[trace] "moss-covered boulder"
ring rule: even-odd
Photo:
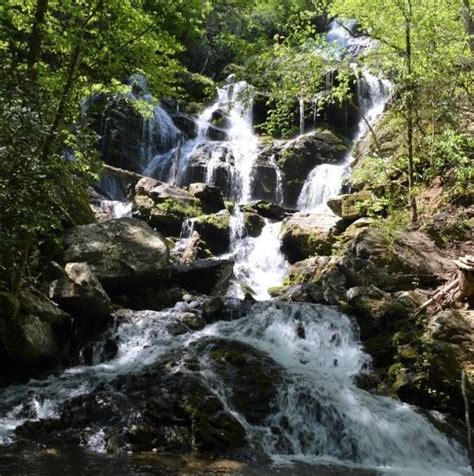
[[[328,200],[327,205],[334,213],[343,219],[353,221],[366,216],[374,200],[372,193],[368,191],[362,191],[357,193],[340,195]]]
[[[295,213],[293,216],[283,221],[281,231],[282,250],[285,254],[291,263],[302,260],[314,255],[331,255],[332,245],[334,240],[332,236],[331,228],[336,224],[337,220],[332,215],[309,213]]]
[[[226,209],[218,213],[207,215],[202,215],[193,220],[193,230],[197,231],[202,239],[207,245],[209,250],[214,254],[221,254],[228,251],[230,244],[230,214]]]
[[[256,213],[248,212],[244,212],[244,226],[247,234],[251,237],[257,237],[261,234],[262,230],[265,225],[265,219]]]
[[[181,74],[181,84],[190,101],[198,103],[204,103],[210,101],[216,96],[217,90],[215,83],[211,78],[197,73],[190,73],[186,72],[186,73]]]
[[[136,186],[133,207],[133,216],[145,221],[158,231],[166,236],[179,236],[184,221],[190,218],[195,217],[203,213],[200,199],[195,196],[186,190],[148,178],[144,178],[139,181]]]

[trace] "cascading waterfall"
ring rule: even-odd
[[[341,164],[337,165],[329,164],[322,164],[315,167],[308,176],[298,197],[298,209],[305,211],[314,211],[326,213],[333,213],[327,206],[327,200],[340,192],[344,175],[353,158],[350,152]],[[358,80],[358,96],[361,116],[353,143],[357,142],[368,130],[368,125],[373,126],[378,118],[383,112],[385,105],[391,94],[392,90],[391,83],[387,80],[379,78],[364,70]],[[348,31],[355,25],[344,26],[334,20],[327,35],[328,43],[335,45],[335,53],[338,58],[352,48],[352,54],[356,54],[362,48],[370,46],[366,37],[353,38]]]
[[[327,306],[268,302],[255,304],[240,320],[220,321],[197,332],[178,336],[169,331],[177,312],[187,309],[182,302],[170,310],[161,312],[143,311],[139,312],[119,311],[116,315],[116,323],[104,337],[104,341],[94,347],[91,366],[78,366],[41,380],[33,380],[24,385],[16,385],[0,389],[0,444],[10,444],[14,441],[13,430],[26,421],[56,417],[66,400],[92,392],[97,388],[106,389],[108,384],[123,375],[134,374],[161,361],[171,354],[178,355],[198,348],[195,344],[214,338],[241,342],[263,352],[279,365],[283,372],[273,410],[262,425],[251,424],[233,406],[228,390],[206,361],[202,361],[203,373],[207,384],[244,427],[251,446],[271,457],[275,464],[287,464],[298,461],[311,465],[335,464],[354,468],[376,469],[380,473],[420,476],[468,474],[466,454],[459,444],[443,435],[422,416],[414,412],[411,407],[388,398],[370,394],[354,385],[354,377],[370,365],[370,360],[362,350],[352,322],[347,316]],[[105,451],[104,428],[92,431],[84,443],[85,448],[98,452]],[[117,355],[111,359],[104,358],[104,343],[111,340],[117,343]]]

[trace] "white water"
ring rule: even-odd
[[[331,463],[350,467],[377,468],[384,473],[407,475],[451,475],[468,474],[466,453],[459,445],[442,434],[409,406],[385,397],[373,395],[356,387],[353,378],[370,365],[369,357],[361,350],[355,329],[348,317],[327,306],[265,302],[254,305],[247,316],[235,321],[221,321],[198,332],[175,336],[169,333],[168,326],[174,322],[177,312],[185,309],[183,303],[167,312],[144,311],[131,313],[127,311],[118,312],[117,324],[106,337],[115,341],[118,347],[117,357],[105,362],[101,361],[101,345],[96,346],[92,367],[75,367],[41,381],[34,380],[25,385],[12,386],[0,389],[0,443],[12,443],[14,428],[28,420],[57,417],[63,403],[76,396],[90,392],[100,384],[109,382],[124,374],[134,373],[158,361],[172,350],[174,355],[185,349],[190,350],[190,345],[210,337],[241,341],[263,352],[280,365],[283,373],[282,383],[278,385],[275,407],[262,426],[252,425],[232,406],[228,389],[211,370],[203,356],[198,355],[209,386],[245,428],[250,446],[266,453],[278,464],[299,461],[310,464]],[[91,451],[104,452],[104,430],[98,429],[88,436],[86,446]]]
[[[340,165],[324,164],[316,166],[309,174],[300,193],[298,200],[298,206],[299,210],[332,213],[327,206],[327,201],[340,193],[344,176],[353,158],[350,152]],[[364,70],[358,81],[358,96],[361,116],[353,143],[357,142],[369,129],[368,125],[373,126],[383,112],[386,104],[392,92],[392,87],[389,81],[379,78]],[[358,53],[360,49],[369,47],[370,43],[366,37],[353,38],[347,30],[340,23],[333,21],[327,36],[327,40],[335,49],[336,55],[339,56],[349,49],[353,55]],[[350,24],[346,27],[350,29],[355,25]]]

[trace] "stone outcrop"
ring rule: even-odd
[[[145,221],[158,231],[166,236],[179,236],[180,234],[182,225],[185,220],[202,214],[201,200],[188,191],[150,178],[144,178],[138,182],[135,188],[135,192],[133,208],[133,216]]]
[[[330,215],[298,212],[283,221],[281,231],[282,250],[288,258],[291,263],[306,259],[314,255],[330,255],[333,241],[332,230],[338,220]]]
[[[122,218],[89,225],[78,226],[67,231],[64,236],[64,243],[65,247],[63,257],[64,263],[87,263],[106,290],[129,285],[139,286],[146,284],[149,280],[162,277],[168,266],[169,253],[168,246],[163,236],[151,229],[146,223],[136,219]]]
[[[205,183],[194,183],[189,185],[188,189],[191,194],[200,201],[202,210],[206,214],[219,212],[225,208],[224,198],[219,188],[214,186],[209,185]]]
[[[0,373],[0,381],[32,375],[39,370],[58,364],[65,350],[71,326],[71,317],[40,292],[33,289],[23,289],[17,298],[8,293],[0,293],[0,354],[2,361],[2,369]]]
[[[354,221],[362,217],[366,217],[369,209],[374,200],[372,193],[368,191],[363,191],[350,194],[346,194],[337,196],[328,200],[327,205],[334,213],[345,220]]]

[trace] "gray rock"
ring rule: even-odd
[[[62,277],[51,282],[49,289],[49,297],[61,307],[76,318],[84,320],[93,320],[107,317],[110,313],[111,307],[111,302],[109,297],[87,263],[67,263]]]
[[[63,259],[66,263],[79,262],[87,262],[102,285],[107,289],[130,284],[138,286],[146,284],[149,280],[162,277],[167,268],[169,256],[168,246],[163,236],[153,230],[145,223],[139,220],[124,218],[95,224],[80,226],[71,229],[65,233],[64,238],[65,249]]]

